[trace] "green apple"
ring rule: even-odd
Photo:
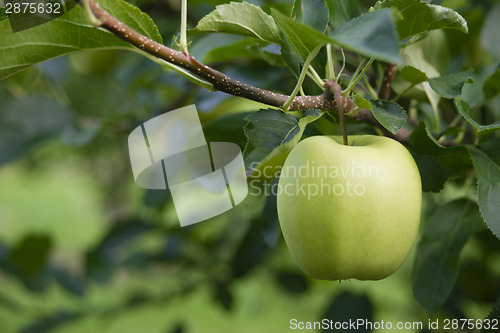
[[[418,233],[422,198],[420,174],[410,153],[397,141],[379,136],[362,135],[349,137],[349,145],[342,145],[342,137],[313,136],[301,141],[291,152],[284,163],[279,182],[277,194],[277,207],[279,220],[286,243],[293,257],[302,270],[313,278],[331,280],[355,278],[361,280],[379,280],[391,275],[400,267],[412,247]]]

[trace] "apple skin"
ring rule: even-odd
[[[300,268],[311,277],[323,280],[337,280],[353,278],[361,280],[379,280],[391,275],[401,266],[415,242],[419,227],[422,196],[420,174],[411,154],[399,142],[382,136],[361,135],[349,137],[349,146],[342,145],[342,137],[330,136],[313,136],[302,141],[291,151],[284,164],[278,185],[277,206],[279,222],[288,248]]]

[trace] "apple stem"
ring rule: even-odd
[[[340,124],[342,132],[343,139],[343,143],[344,145],[348,145],[348,141],[346,125],[345,116],[345,99],[342,95],[341,92],[341,88],[337,82],[333,81],[330,87],[330,91],[333,93],[335,100],[339,117]]]

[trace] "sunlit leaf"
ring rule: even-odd
[[[453,10],[448,8],[432,4],[419,0],[385,0],[377,2],[374,6],[375,9],[386,8],[392,8],[395,12],[395,16],[399,18],[397,22],[397,29],[399,33],[400,40],[404,40],[421,33],[433,30],[446,28],[457,29],[463,32],[468,33],[467,21],[459,14]]]
[[[259,7],[246,2],[233,2],[217,6],[216,9],[201,19],[196,26],[196,31],[211,32],[223,32],[252,37],[271,42],[279,43],[279,36],[278,29],[272,17],[267,14]]]

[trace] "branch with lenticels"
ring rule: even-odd
[[[112,33],[123,40],[157,58],[179,67],[204,80],[212,85],[214,89],[236,96],[241,97],[268,105],[280,108],[285,104],[289,96],[258,88],[233,79],[220,72],[201,63],[191,56],[179,51],[174,50],[154,41],[132,29],[112,16],[93,0],[88,0],[90,10],[98,22],[98,26]],[[331,80],[325,83],[325,91],[321,95],[313,96],[296,96],[288,109],[292,111],[302,111],[310,109],[337,110],[337,104],[333,95],[328,88],[332,85],[338,84]],[[377,121],[369,110],[363,109],[352,115],[352,118],[374,125],[382,129],[386,135],[406,144],[408,143],[409,131],[403,129],[395,135],[384,129]],[[355,107],[353,100],[347,97],[343,97],[344,113]],[[81,6],[85,4],[80,1]]]

